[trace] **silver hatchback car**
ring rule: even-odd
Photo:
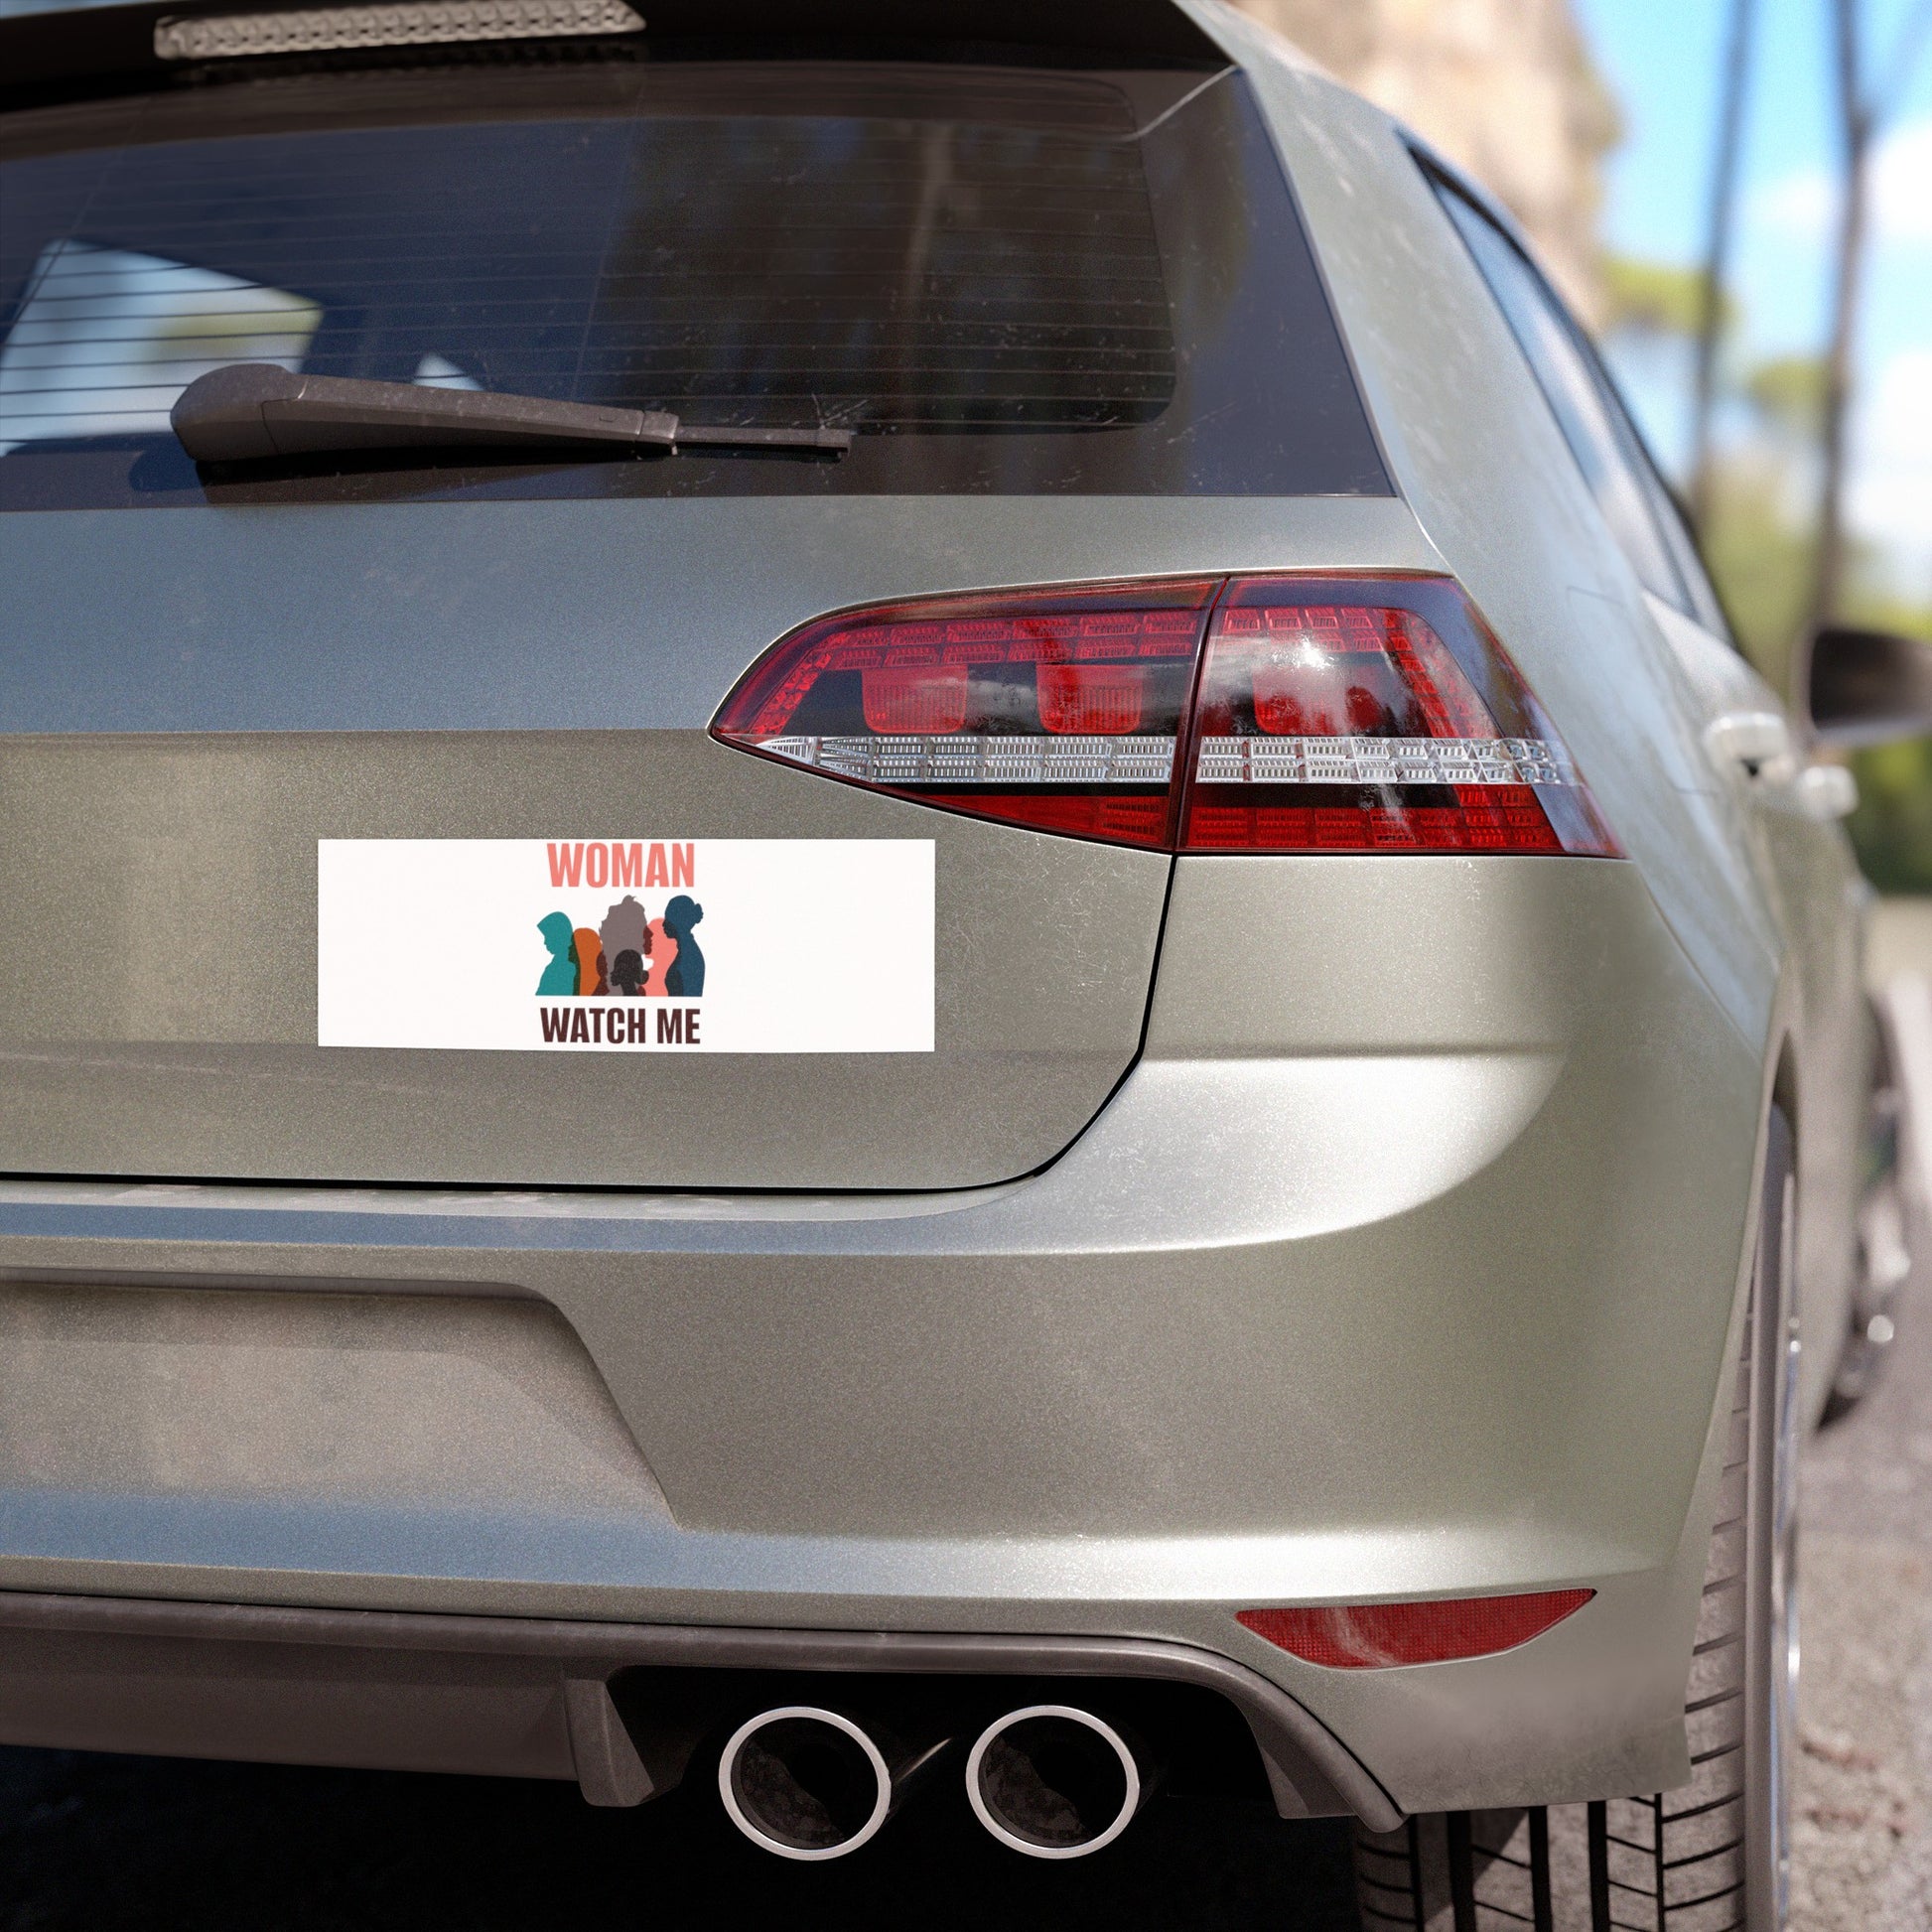
[[[775,1855],[825,1861],[863,1849],[901,1803],[965,1805],[1017,1855],[1072,1860],[1125,1833],[1158,1778],[1354,1820],[1365,1923],[1780,1927],[1792,1702],[1793,1457],[1896,1243],[1897,1186],[1869,1131],[1891,1085],[1861,978],[1847,774],[1811,753],[1922,723],[1920,666],[1886,638],[1825,635],[1795,722],[1737,653],[1679,517],[1587,342],[1502,215],[1399,127],[1218,1],[850,0],[432,0],[400,9],[45,8],[0,22],[0,1738],[22,1743],[573,1778],[594,1805],[633,1805],[689,1780]]]

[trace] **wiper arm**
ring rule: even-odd
[[[188,455],[200,462],[242,462],[346,452],[412,449],[583,450],[660,449],[667,454],[694,447],[791,450],[839,455],[851,448],[852,432],[827,428],[746,428],[684,424],[670,412],[628,410],[532,397],[292,373],[273,363],[235,363],[210,371],[186,386],[171,412],[170,423]]]

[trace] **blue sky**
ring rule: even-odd
[[[1906,72],[1890,76],[1888,130],[1877,168],[1877,207],[1860,351],[1863,405],[1857,425],[1854,516],[1864,532],[1887,546],[1910,589],[1932,590],[1932,40],[1926,40]],[[1733,273],[1742,309],[1741,358],[1814,351],[1824,341],[1829,309],[1836,126],[1831,94],[1829,0],[1761,0]],[[1574,0],[1597,62],[1621,104],[1627,136],[1608,166],[1607,239],[1621,253],[1691,263],[1701,253],[1726,0]],[[1868,70],[1882,72],[1917,0],[1866,0]],[[1667,452],[1682,444],[1670,393],[1654,376],[1632,382],[1653,434]]]

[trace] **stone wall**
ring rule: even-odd
[[[1568,0],[1235,0],[1249,13],[1280,31],[1342,80],[1398,116],[1500,197],[1530,233],[1552,275],[1592,320],[1601,310],[1597,231],[1602,157],[1620,135],[1616,106],[1593,65]]]

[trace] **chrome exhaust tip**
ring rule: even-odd
[[[1012,1710],[983,1730],[968,1756],[965,1776],[968,1799],[981,1824],[1000,1842],[1027,1856],[1057,1861],[1093,1854],[1117,1840],[1136,1816],[1148,1782],[1134,1750],[1116,1729],[1094,1714],[1073,1707],[1040,1705]]]
[[[775,1856],[802,1862],[821,1862],[849,1855],[870,1842],[883,1827],[895,1804],[895,1779],[883,1750],[859,1724],[837,1712],[810,1706],[785,1706],[764,1711],[742,1724],[724,1746],[718,1773],[720,1795],[728,1815],[745,1836]]]

